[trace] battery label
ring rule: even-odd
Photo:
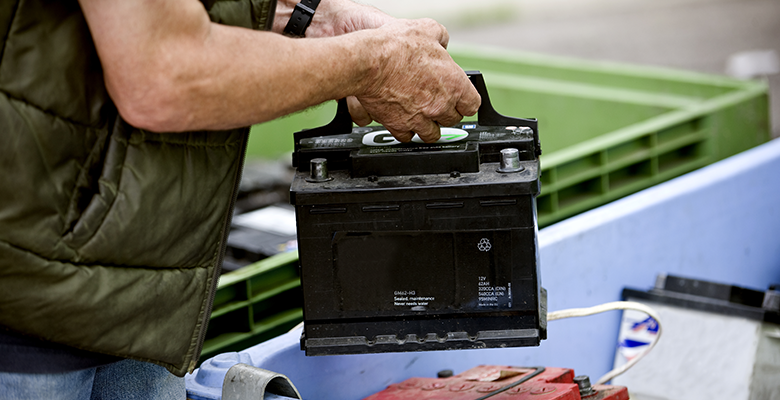
[[[410,308],[414,311],[421,311],[426,310],[430,303],[437,299],[433,296],[423,296],[417,295],[417,291],[413,290],[407,291],[394,291],[393,298],[394,306],[397,307]]]
[[[305,148],[351,148],[358,147],[363,135],[361,134],[344,134],[340,135],[337,135],[318,137],[301,140],[301,146]]]
[[[513,307],[511,288],[512,274],[512,230],[496,230],[492,231],[430,232],[422,233],[418,231],[378,232],[338,232],[333,236],[334,271],[339,280],[338,291],[345,311],[404,311],[412,313],[422,311],[449,312],[453,310],[485,310],[508,309]],[[435,281],[439,285],[430,285]]]
[[[382,130],[364,134],[362,140],[362,144],[369,147],[382,146],[389,146],[401,144],[388,130]],[[441,127],[440,132],[440,138],[434,143],[436,144],[457,142],[465,139],[469,137],[469,132],[461,129]],[[421,144],[425,143],[416,133],[411,140],[412,143],[417,143]]]
[[[478,307],[498,307],[504,305],[506,305],[511,308],[512,304],[511,291],[511,283],[506,286],[500,285],[493,285],[490,281],[487,276],[478,276]]]
[[[447,144],[461,143],[469,141],[486,142],[491,141],[514,140],[532,137],[532,131],[528,128],[521,127],[510,130],[500,127],[480,127],[473,124],[461,126],[464,129],[441,127],[441,137],[437,142],[430,144],[425,144],[416,134],[410,143],[402,143],[395,139],[391,133],[380,126],[354,128],[352,133],[348,134],[333,135],[301,139],[300,147],[306,149],[343,148],[365,148],[388,147],[408,148],[415,145],[423,150],[432,150],[439,146]]]
[[[467,144],[464,143],[460,144],[454,144],[432,145],[421,147],[417,146],[413,147],[364,147],[359,150],[358,154],[364,155],[381,154],[392,154],[431,151],[465,151],[467,148]]]

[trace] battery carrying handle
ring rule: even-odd
[[[536,157],[541,154],[541,150],[538,132],[538,121],[535,119],[527,119],[504,116],[496,111],[491,104],[485,82],[482,74],[478,71],[466,71],[467,76],[481,97],[481,104],[477,112],[478,120],[478,124],[482,126],[525,126],[530,127],[533,131]],[[295,150],[297,152],[299,148],[301,140],[308,138],[351,133],[353,125],[346,99],[339,99],[336,114],[333,120],[326,125],[316,128],[299,131],[294,134]]]
[[[494,109],[491,103],[483,76],[479,71],[466,71],[467,76],[477,90],[481,97],[481,104],[477,112],[478,118],[478,124],[482,126],[526,126],[531,128],[533,132],[535,152],[537,158],[541,153],[541,149],[538,131],[538,123],[537,119],[530,119],[511,117],[506,116],[499,113]]]

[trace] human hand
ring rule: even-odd
[[[351,116],[354,123],[361,127],[366,126],[372,122],[373,120],[372,116],[368,114],[366,110],[360,102],[355,96],[348,96],[346,99],[349,112]]]
[[[396,20],[386,24],[375,31],[380,34],[379,63],[365,90],[356,96],[359,104],[351,100],[351,113],[358,124],[367,123],[372,119],[382,124],[400,142],[410,142],[415,133],[425,142],[434,142],[440,138],[440,126],[450,126],[460,121],[463,116],[470,116],[476,113],[481,103],[480,97],[462,69],[453,61],[445,49],[449,39],[446,29],[431,19],[415,20]],[[359,109],[364,108],[365,114]]]

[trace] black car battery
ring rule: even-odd
[[[353,127],[345,101],[340,102],[334,121],[325,126],[296,133],[293,164],[297,169],[291,188],[291,202],[295,207],[304,311],[304,329],[300,343],[307,355],[322,355],[527,346],[537,346],[546,336],[546,291],[540,286],[535,199],[540,190],[539,145],[537,120],[505,117],[492,108],[482,74],[473,71],[466,73],[483,98],[476,122],[465,122],[441,129],[441,140],[428,145],[416,137],[409,143],[398,143],[383,126]]]

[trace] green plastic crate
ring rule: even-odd
[[[669,69],[587,61],[520,52],[452,45],[449,51],[457,63],[466,70],[480,70],[485,78],[492,102],[497,111],[510,116],[538,118],[541,144],[542,191],[538,199],[539,225],[544,226],[712,163],[767,141],[771,138],[768,113],[768,89],[765,83]],[[288,157],[293,148],[292,133],[302,129],[320,126],[330,121],[335,113],[335,102],[253,127],[248,154],[252,157]]]
[[[224,274],[220,277],[205,341],[200,360],[205,360],[225,351],[238,351],[285,333],[302,321],[302,297],[300,293],[300,280],[298,272],[298,252],[289,252],[273,256],[237,270]]]
[[[501,113],[512,116],[538,118],[542,148],[542,191],[538,199],[539,225],[544,226],[735,154],[769,140],[768,89],[764,83],[682,71],[577,60],[526,53],[458,46],[451,46],[450,53],[463,68],[482,70],[494,107]],[[302,320],[296,251],[272,257],[221,276],[201,361],[222,352],[241,350],[285,332]],[[292,133],[302,129],[320,126],[330,121],[335,113],[335,102],[253,127],[247,156],[270,158],[289,157],[293,147]]]

